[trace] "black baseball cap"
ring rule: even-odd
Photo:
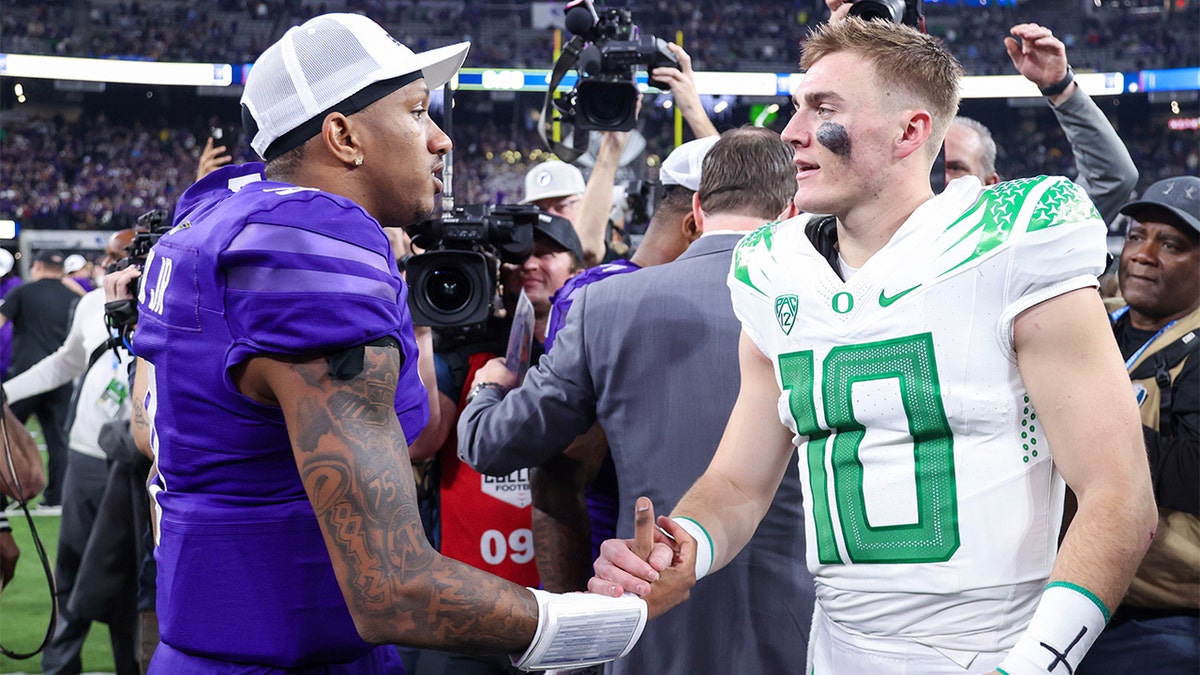
[[[40,262],[59,266],[63,266],[64,262],[64,255],[59,251],[51,249],[44,249],[37,252],[33,258],[33,262]]]
[[[1139,221],[1139,214],[1151,208],[1164,210],[1177,218],[1179,225],[1185,225],[1200,233],[1200,177],[1190,176],[1179,176],[1158,181],[1150,186],[1140,199],[1128,203],[1121,207],[1120,212]]]
[[[544,212],[540,212],[534,227],[535,237],[539,235],[546,237],[565,250],[575,255],[578,261],[582,263],[584,259],[582,244],[574,227],[569,220],[560,216]]]

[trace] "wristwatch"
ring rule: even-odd
[[[466,398],[466,402],[469,403],[483,390],[489,388],[497,390],[500,394],[502,396],[506,394],[508,389],[500,383],[484,381],[477,384],[473,387]]]
[[[1070,85],[1074,78],[1074,72],[1072,67],[1068,65],[1065,76],[1058,82],[1044,88],[1039,88],[1042,95],[1049,97],[1061,94]]]

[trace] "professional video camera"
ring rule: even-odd
[[[638,94],[636,68],[643,65],[648,72],[658,67],[679,67],[679,62],[664,40],[652,35],[642,35],[638,26],[634,24],[630,9],[608,8],[597,11],[591,0],[574,0],[566,7],[565,26],[575,36],[568,42],[553,69],[542,112],[541,135],[562,159],[570,162],[581,154],[586,145],[586,131],[595,130],[629,131],[636,125]],[[575,149],[559,148],[545,134],[554,120],[574,125]],[[572,67],[577,67],[578,79],[575,89],[559,99],[553,97],[565,73]],[[666,90],[667,84],[651,79],[649,85]],[[560,116],[556,118],[551,111],[552,104]]]
[[[168,211],[161,209],[156,209],[145,213],[138,217],[134,228],[135,234],[133,241],[127,250],[127,256],[109,266],[106,272],[111,273],[133,266],[142,270],[151,249],[161,236],[171,229]],[[108,302],[105,306],[106,319],[110,327],[117,329],[126,342],[137,322],[137,302],[140,277],[129,282],[128,290],[133,299],[124,299]]]
[[[849,16],[855,16],[865,19],[880,19],[896,23],[900,23],[916,28],[922,32],[926,32],[923,8],[924,0],[851,0],[852,4],[849,11]]]
[[[534,226],[541,212],[535,207],[526,205],[473,205],[456,207],[438,219],[424,221],[406,229],[415,245],[425,251],[408,259],[406,275],[409,287],[409,306],[414,324],[438,327],[464,327],[482,323],[490,316],[499,283],[499,262],[521,264],[532,253]]]

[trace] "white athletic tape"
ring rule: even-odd
[[[582,667],[606,662],[626,655],[636,643],[644,628],[647,618],[647,604],[640,598],[630,593],[618,598],[589,593],[575,593],[557,594],[531,588],[539,604],[538,627],[534,638],[526,652],[512,661],[515,667],[524,671]]]

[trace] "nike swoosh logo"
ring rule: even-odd
[[[923,284],[918,284],[889,297],[884,290],[881,290],[879,297],[879,305],[886,308],[904,296],[920,287]]]

